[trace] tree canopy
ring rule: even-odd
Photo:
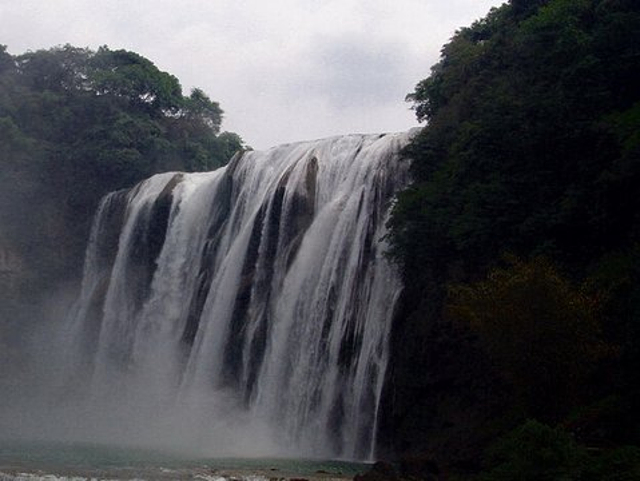
[[[198,87],[185,96],[177,78],[155,66],[152,61],[134,52],[100,47],[97,51],[66,45],[12,56],[4,46],[0,46],[0,225],[2,231],[1,246],[25,260],[23,280],[33,293],[42,286],[73,277],[79,270],[92,216],[101,197],[109,191],[127,187],[155,173],[168,170],[191,171],[209,170],[224,165],[236,151],[243,148],[243,141],[237,134],[220,131],[224,111]]]
[[[520,392],[532,392],[545,381],[558,382],[562,374],[593,402],[599,396],[612,395],[637,401],[640,358],[640,198],[637,193],[640,182],[640,3],[634,0],[510,0],[467,28],[460,29],[442,49],[440,60],[408,96],[419,121],[427,123],[405,151],[414,178],[412,185],[400,195],[389,224],[392,255],[402,267],[406,288],[406,330],[426,333],[423,342],[411,341],[427,351],[436,352],[443,336],[433,333],[447,323],[446,304],[471,321],[468,333],[451,342],[462,356],[480,346]],[[597,381],[571,371],[570,366],[593,366],[592,345],[619,346],[617,359],[605,362],[610,375]],[[572,286],[590,285],[591,295],[601,300],[601,334],[580,328],[592,325],[586,297]],[[427,366],[414,384],[427,383],[438,376]],[[636,425],[636,443],[638,422],[618,414],[617,427]],[[503,266],[504,255],[516,256],[522,261],[511,269]],[[428,356],[417,352],[397,354],[410,360]],[[556,367],[559,371],[545,378],[540,372]],[[537,405],[531,393],[528,406]],[[575,336],[588,334],[590,342]]]
[[[425,229],[418,238],[440,243],[445,250],[457,252],[468,265],[489,265],[504,251],[556,255],[570,266],[583,266],[613,248],[633,243],[638,233],[638,199],[634,192],[640,176],[638,122],[640,111],[640,20],[636,3],[627,1],[546,1],[523,18],[514,4],[505,4],[468,28],[461,29],[442,51],[442,59],[409,97],[419,119],[429,123],[409,149],[416,184],[404,196],[394,219],[396,245],[408,248],[418,229]]]

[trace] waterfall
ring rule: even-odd
[[[406,163],[399,161],[399,151],[408,141],[412,132],[383,135],[354,135],[286,145],[265,151],[240,153],[225,167],[209,173],[167,173],[154,176],[130,190],[113,193],[104,198],[96,215],[87,253],[81,294],[59,340],[65,358],[67,375],[59,383],[74,400],[75,420],[129,440],[178,440],[219,455],[271,455],[371,459],[374,453],[377,415],[387,361],[390,324],[401,287],[398,275],[385,258],[385,224],[394,193],[407,183]]]

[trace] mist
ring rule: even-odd
[[[0,442],[33,441],[97,444],[111,446],[155,449],[186,457],[269,457],[296,456],[294,452],[281,446],[282,435],[244,410],[237,393],[230,389],[214,389],[212,385],[190,390],[188,395],[178,396],[174,387],[160,381],[170,374],[163,370],[178,361],[167,361],[156,366],[153,372],[119,368],[103,373],[98,385],[92,380],[93,370],[90,366],[75,365],[78,359],[69,338],[74,316],[77,312],[82,279],[68,279],[50,291],[39,292],[32,297],[23,291],[23,303],[3,304],[0,345]],[[99,325],[100,319],[83,319],[88,325]],[[179,353],[164,352],[168,358]],[[4,290],[5,295],[19,293]]]
[[[163,396],[145,384],[145,378],[132,376],[114,379],[100,395],[92,394],[88,386],[70,385],[64,387],[48,385],[45,374],[50,366],[42,366],[42,371],[33,373],[29,379],[24,378],[8,392],[4,386],[3,404],[0,413],[0,441],[36,441],[76,443],[151,449],[192,458],[203,457],[267,457],[296,456],[290,450],[286,451],[279,446],[278,435],[269,427],[238,409],[238,401],[232,392],[210,390],[192,393],[188,399],[177,399],[167,395]]]

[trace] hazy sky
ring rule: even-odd
[[[101,45],[135,51],[148,58],[161,69],[177,76],[186,94],[194,87],[200,87],[214,100],[218,101],[225,112],[223,128],[240,134],[253,148],[262,149],[282,143],[348,133],[402,131],[418,124],[404,98],[437,60],[440,49],[456,30],[485,15],[491,7],[502,4],[500,0],[99,0],[0,0],[0,41],[13,54],[66,44],[95,49]]]

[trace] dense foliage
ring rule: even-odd
[[[561,419],[568,406],[580,396],[582,384],[588,380],[599,360],[614,354],[614,348],[606,345],[602,339],[600,321],[601,299],[585,287],[577,286],[562,276],[546,258],[535,258],[528,262],[513,259],[509,267],[492,270],[486,279],[469,285],[456,285],[451,290],[447,307],[449,317],[464,322],[477,333],[490,357],[512,384],[528,413],[548,419]]]
[[[521,417],[538,416],[547,422],[558,422],[558,417],[612,395],[623,405],[637,401],[640,359],[640,144],[640,4],[635,0],[512,0],[467,28],[460,29],[442,51],[441,59],[409,96],[419,119],[428,123],[405,152],[412,161],[413,185],[401,195],[390,223],[394,257],[401,263],[407,287],[408,330],[429,333],[427,326],[452,322],[465,332],[459,337],[484,350],[501,380],[523,398]],[[621,408],[606,426],[591,429],[608,442],[640,442],[638,417]],[[422,342],[425,350],[437,351],[438,337],[432,334]],[[555,401],[559,408],[539,411]],[[429,366],[425,366],[424,382],[429,382]],[[414,359],[425,357],[416,350]]]
[[[593,452],[580,445],[571,435],[561,428],[553,428],[533,420],[528,420],[495,442],[488,451],[486,462],[488,469],[478,478],[482,481],[511,481],[515,479],[523,481],[544,481],[569,480],[592,481],[631,481],[640,478],[640,448],[630,446]]]
[[[12,56],[0,45],[0,252],[2,259],[2,317],[14,319],[10,300],[34,301],[34,294],[77,275],[82,262],[91,219],[100,198],[107,192],[129,186],[154,173],[170,170],[194,171],[209,170],[222,165],[243,145],[240,136],[229,132],[219,133],[223,111],[201,89],[195,89],[186,97],[177,78],[160,70],[149,60],[133,52],[102,47],[95,51],[67,46]]]

